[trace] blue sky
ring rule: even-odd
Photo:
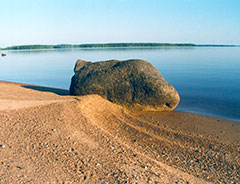
[[[205,43],[218,44],[240,44],[240,0],[0,0],[0,15],[1,19],[0,34],[0,47],[4,47],[12,45],[33,44],[53,44],[68,43],[72,44],[91,43],[126,42],[151,42],[190,43],[197,43],[201,44]]]

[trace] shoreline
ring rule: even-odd
[[[32,86],[28,88],[30,88],[42,91],[47,91],[55,93],[59,95],[64,95],[64,96],[68,95],[69,90],[68,89],[64,89],[48,86],[41,86],[33,84],[30,84],[18,82],[6,81],[0,80],[0,84],[1,82],[5,83],[21,85],[28,86]],[[214,116],[214,114],[201,113],[201,112],[194,111],[176,110],[176,108],[173,112],[187,113],[195,115],[199,115],[205,117],[213,118],[218,119],[229,121],[235,122],[236,123],[240,123],[240,120],[236,119],[227,118],[227,117],[218,116]]]
[[[176,110],[174,110],[174,111],[176,112],[185,113],[194,114],[192,115],[197,115],[205,117],[213,118],[218,119],[229,121],[237,123],[240,123],[240,120],[239,119],[235,119],[229,118],[222,116],[214,116],[214,114],[201,112],[193,111]]]
[[[230,45],[222,44],[202,44],[184,43],[96,43],[92,44],[76,44],[78,45],[71,44],[67,44],[47,45],[40,44],[28,45],[23,45],[11,46],[4,48],[0,48],[0,50],[39,50],[44,49],[48,50],[55,49],[87,49],[108,48],[106,49],[113,48],[165,48],[184,47],[190,47],[188,48],[195,47],[240,47],[240,45],[234,45],[228,44]]]
[[[46,87],[2,81],[0,81],[0,165],[0,182],[6,183],[27,182],[39,183],[44,182],[69,182],[92,183],[107,182],[114,183],[118,182],[163,183],[197,183],[240,182],[238,169],[240,165],[239,145],[240,141],[240,124],[232,121],[175,111],[171,112],[134,112],[112,103],[97,95],[75,96],[68,96],[64,90]]]

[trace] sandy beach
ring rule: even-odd
[[[209,183],[240,183],[240,123],[217,118],[207,117],[189,113],[177,112],[132,112],[118,105],[112,103],[97,95],[75,96],[69,96],[68,91],[64,90],[16,83],[0,81],[0,183]]]

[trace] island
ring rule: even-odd
[[[227,45],[219,44],[221,45],[215,44],[203,44],[183,43],[95,43],[93,44],[78,44],[74,45],[70,44],[66,44],[48,45],[43,45],[39,44],[33,45],[25,45],[11,46],[4,48],[0,48],[0,50],[19,50],[38,49],[57,49],[76,48],[121,48],[125,48],[144,47],[236,47],[239,45]]]

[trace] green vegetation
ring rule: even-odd
[[[235,45],[199,45],[188,43],[178,43],[174,44],[170,43],[107,43],[103,44],[85,44],[73,45],[69,44],[51,45],[27,45],[13,46],[1,49],[4,50],[18,50],[37,49],[53,49],[72,48],[105,48],[124,47],[231,47]]]
[[[50,45],[22,45],[20,46],[13,46],[2,49],[5,50],[22,50],[25,49],[23,50],[28,49],[51,49],[54,47]]]

